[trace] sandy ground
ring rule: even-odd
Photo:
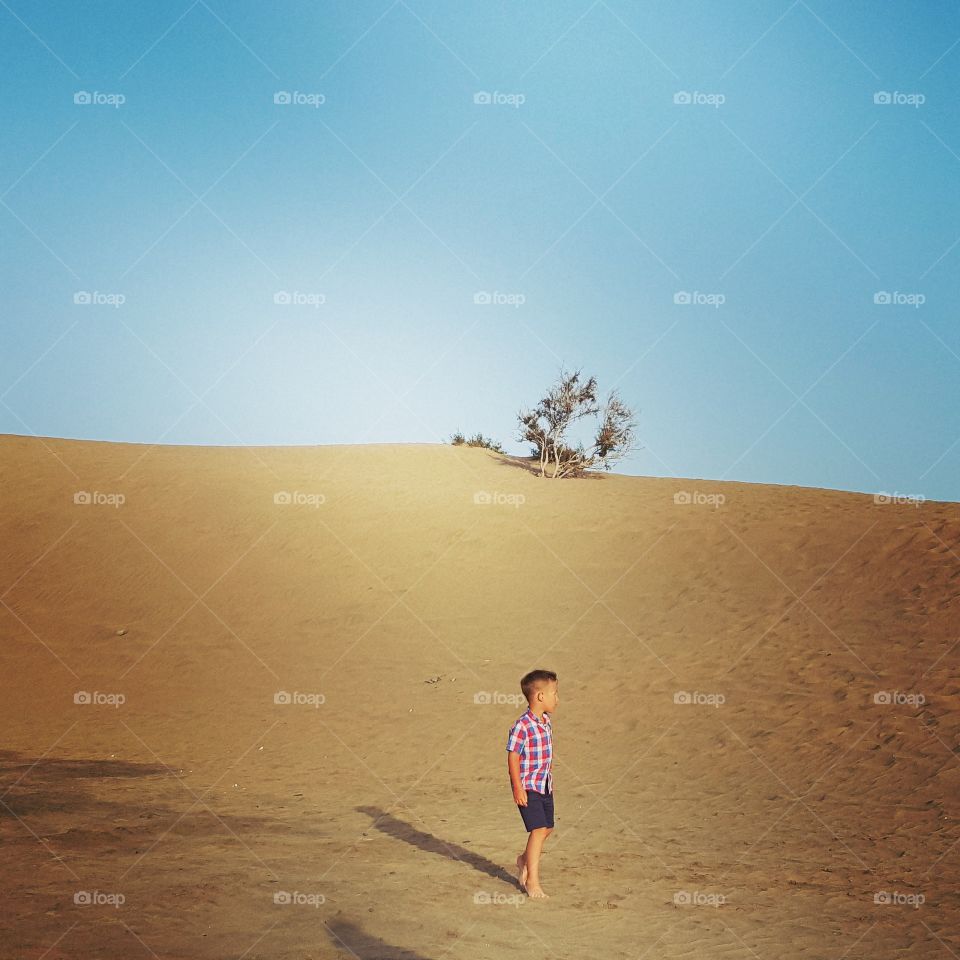
[[[0,437],[0,615],[3,749],[0,753],[0,959],[405,958],[940,958],[960,954],[960,749],[958,711],[960,504],[875,503],[873,496],[795,487],[628,477],[549,482],[490,452],[429,445],[250,448],[165,447]],[[554,717],[557,830],[547,843],[541,871],[549,902],[525,901],[511,874],[525,835],[507,783],[505,737],[516,715],[519,676],[537,666],[559,672],[561,702]]]

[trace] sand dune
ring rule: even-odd
[[[537,479],[520,462],[481,450],[415,444],[292,448],[157,447],[7,436],[0,438],[0,622],[3,668],[0,834],[4,894],[0,920],[0,958],[219,958],[734,957],[946,957],[960,953],[960,725],[957,711],[960,569],[960,504],[875,503],[873,496],[788,486],[614,476],[554,482]],[[555,721],[557,826],[541,866],[548,902],[524,902],[509,872],[525,838],[507,781],[504,747],[523,673],[538,666],[559,672],[561,701]]]

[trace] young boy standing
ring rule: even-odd
[[[555,711],[559,700],[557,674],[551,671],[533,670],[521,679],[521,688],[529,707],[510,728],[507,741],[508,769],[514,798],[528,833],[528,841],[524,852],[517,859],[520,887],[532,898],[548,898],[540,885],[539,864],[544,841],[554,828],[554,805],[552,773],[552,723],[550,715]]]

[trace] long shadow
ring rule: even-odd
[[[128,779],[140,777],[177,777],[177,770],[158,764],[145,764],[122,760],[65,758],[31,758],[3,749],[0,753],[0,817],[22,817],[33,814],[89,812],[100,804],[90,791],[89,784],[109,779]]]
[[[309,835],[317,832],[272,816],[254,813],[239,815],[218,811],[216,801],[196,790],[192,792],[172,786],[183,778],[177,768],[158,763],[142,763],[119,759],[29,757],[10,750],[0,750],[0,823],[18,820],[35,825],[43,817],[46,828],[55,829],[61,846],[102,846],[105,834],[112,833],[120,837],[128,847],[135,847],[161,834],[169,822],[174,837],[223,835],[227,827],[239,835],[273,833],[285,835]],[[123,790],[123,783],[135,784],[142,781],[142,790]]]
[[[450,843],[421,830],[376,807],[366,806],[357,806],[356,810],[370,816],[376,829],[388,835],[417,847],[422,850],[465,864],[492,878],[501,880],[513,886],[517,886],[517,880],[502,867],[479,854],[455,843]]]
[[[123,760],[97,759],[42,758],[30,759],[15,751],[7,750],[0,750],[0,772],[5,774],[28,773],[34,777],[61,779],[110,778],[164,775],[173,776],[177,772],[174,768],[160,764],[148,764]]]
[[[331,937],[331,942],[340,952],[347,952],[362,960],[430,960],[422,954],[392,945],[381,939],[370,935],[354,924],[343,920],[331,920],[326,926]]]

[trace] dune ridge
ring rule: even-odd
[[[424,444],[273,448],[157,446],[3,436],[0,440],[0,622],[3,668],[0,824],[7,902],[0,928],[3,956],[20,957],[157,957],[509,957],[537,950],[555,957],[826,957],[948,956],[957,949],[960,765],[957,652],[960,504],[879,503],[864,493],[693,479],[610,476],[552,482],[534,477],[522,461],[483,450]],[[525,839],[506,779],[504,737],[516,714],[519,676],[535,666],[559,672],[561,700],[555,720],[557,827],[543,857],[547,905],[516,900],[508,869]],[[124,904],[74,904],[77,890],[123,894]],[[315,902],[274,903],[277,892],[310,895]]]

